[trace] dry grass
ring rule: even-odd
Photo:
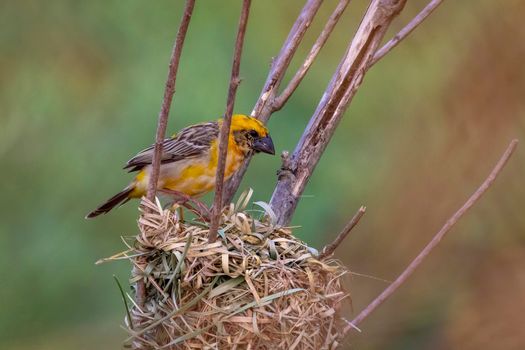
[[[208,244],[208,224],[180,222],[175,211],[162,209],[161,205],[144,200],[141,207],[142,215],[139,221],[140,234],[134,247],[105,260],[130,258],[135,267],[131,283],[145,278],[147,286],[147,301],[142,309],[132,300],[131,316],[134,323],[126,322],[131,336],[125,341],[143,349],[208,349],[212,348],[253,349],[330,349],[336,347],[340,333],[345,324],[339,314],[344,299],[349,301],[348,294],[342,287],[342,278],[348,271],[335,260],[318,261],[315,257],[316,251],[292,235],[289,229],[275,227],[273,215],[264,203],[255,203],[263,208],[260,220],[255,219],[245,211],[251,193],[246,193],[238,202],[224,211],[219,232],[221,237],[218,241]]]

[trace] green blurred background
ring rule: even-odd
[[[84,221],[84,214],[119,189],[131,178],[120,168],[129,157],[152,142],[165,81],[168,59],[182,9],[182,1],[69,1],[0,1],[0,158],[2,165],[0,216],[0,349],[117,349],[126,335],[119,327],[125,313],[112,274],[126,282],[131,267],[125,262],[95,266],[94,261],[124,249],[119,236],[136,233],[136,201],[98,220]],[[446,1],[418,30],[370,71],[311,180],[294,219],[298,235],[316,248],[331,240],[362,203],[368,208],[365,218],[337,254],[354,272],[375,277],[352,276],[350,283],[355,313],[361,309],[388,284],[380,279],[392,280],[485,177],[511,138],[525,139],[525,36],[523,0]],[[523,143],[492,189],[462,221],[409,282],[362,325],[363,332],[346,342],[358,349],[525,349],[525,239],[524,188],[525,152]],[[188,124],[217,118],[223,113],[240,1],[198,1],[186,42],[169,127],[172,132]],[[249,113],[264,82],[272,56],[276,54],[304,1],[254,0],[247,35],[236,112]],[[355,0],[350,7],[306,79],[285,108],[268,122],[278,151],[294,148],[368,2]],[[269,200],[275,181],[280,157],[259,156],[254,160],[242,186],[255,188],[255,200]],[[304,55],[336,2],[325,2],[297,57]],[[422,8],[427,1],[412,0],[392,26],[388,38]]]

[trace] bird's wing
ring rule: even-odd
[[[176,135],[163,141],[163,146],[161,158],[161,163],[167,163],[174,162],[191,157],[198,156],[208,151],[213,140],[217,139],[219,131],[219,127],[217,122],[209,122],[188,127],[182,130]],[[128,161],[124,167],[131,172],[139,170],[152,163],[154,151],[154,144],[140,152]]]

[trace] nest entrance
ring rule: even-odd
[[[139,349],[331,349],[336,347],[345,323],[339,314],[343,303],[349,296],[342,286],[342,278],[348,271],[335,260],[318,261],[315,257],[315,251],[293,236],[290,230],[273,226],[271,213],[262,220],[257,220],[244,211],[250,197],[240,200],[236,206],[232,204],[223,214],[219,240],[209,244],[207,224],[179,222],[176,212],[165,210],[158,204],[143,200],[141,207],[143,213],[139,221],[140,233],[135,246],[121,255],[130,258],[135,265],[133,283],[143,278],[146,283],[146,299],[142,308],[136,302],[131,309],[132,323],[127,320],[128,331],[132,334],[126,341]]]

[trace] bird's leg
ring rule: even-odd
[[[176,200],[174,200],[166,203],[163,207],[163,209],[166,209],[170,211],[175,214],[177,212],[177,208],[179,213],[178,220],[180,221],[184,221],[184,217],[183,210],[182,211],[183,204]]]
[[[174,199],[174,203],[180,204],[189,210],[194,213],[202,219],[207,222],[210,220],[210,215],[208,207],[202,202],[193,198],[190,196],[181,192],[167,189],[162,189],[160,191],[169,195]],[[183,218],[182,213],[180,218]]]
[[[190,197],[189,196],[189,201],[184,204],[184,206],[197,215],[205,222],[209,222],[210,220],[211,215],[209,209],[205,203],[194,198]]]
[[[183,206],[198,216],[204,221],[206,222],[210,222],[210,215],[209,210],[202,202],[196,201],[197,206],[193,206],[192,204],[188,203],[183,204]]]

